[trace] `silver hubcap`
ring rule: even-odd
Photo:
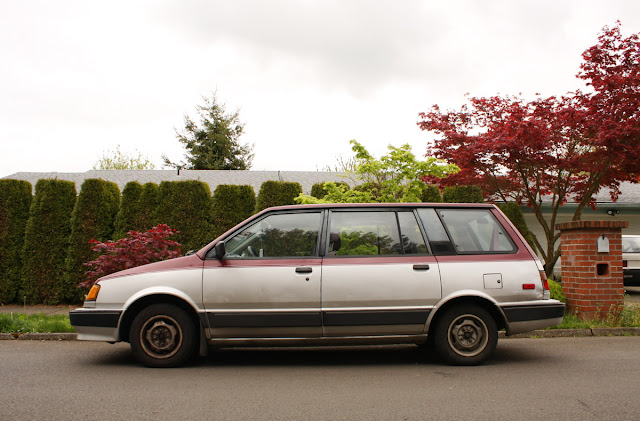
[[[458,354],[465,357],[472,357],[481,353],[486,347],[488,340],[487,327],[483,320],[472,314],[458,316],[451,324],[448,331],[448,338],[450,347]]]
[[[140,331],[140,342],[146,354],[154,358],[161,359],[168,358],[172,356],[179,350],[182,343],[182,331],[179,324],[173,318],[163,315],[157,315],[147,320]]]

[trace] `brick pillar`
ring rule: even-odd
[[[624,304],[621,229],[628,226],[628,221],[609,220],[607,221],[573,221],[556,225],[556,229],[561,230],[561,245],[562,267],[561,274],[562,288],[568,302],[569,309],[581,319],[604,319],[609,315],[617,315]],[[609,240],[609,252],[598,251],[598,238],[604,235]]]

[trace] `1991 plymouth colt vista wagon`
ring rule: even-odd
[[[193,255],[125,270],[101,278],[88,294],[84,306],[69,313],[80,340],[128,341],[137,360],[150,367],[179,366],[197,353],[206,354],[208,347],[403,343],[430,344],[446,363],[461,365],[476,365],[490,358],[497,344],[498,330],[504,328],[508,335],[560,324],[564,314],[564,303],[550,299],[543,267],[524,239],[496,206],[485,204],[337,204],[288,206],[267,209],[241,223]]]

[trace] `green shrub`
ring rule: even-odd
[[[422,191],[421,200],[424,203],[441,203],[443,200],[440,191],[437,186],[425,184]]]
[[[451,186],[445,187],[442,196],[443,202],[448,203],[481,203],[484,201],[481,188],[475,185],[469,185],[465,186],[459,185],[461,186]]]
[[[209,186],[204,182],[193,180],[186,181],[162,182],[158,189],[157,220],[159,224],[165,224],[179,231],[174,240],[181,244],[183,252],[199,249],[212,240],[211,217],[212,198]]]
[[[295,204],[295,198],[299,196],[302,192],[302,188],[300,184],[296,182],[266,181],[262,185],[256,201],[256,212],[275,206],[290,205]]]
[[[548,281],[550,292],[550,298],[558,300],[567,303],[567,300],[562,290],[562,288],[560,284],[550,279]]]
[[[212,218],[212,240],[252,215],[256,206],[256,200],[254,191],[252,186],[246,185],[220,185],[216,187],[213,195]]]
[[[520,207],[517,203],[511,202],[506,203],[498,203],[497,205],[501,210],[516,227],[534,251],[537,250],[533,236],[527,225],[522,211]]]
[[[0,183],[0,303],[6,304],[16,301],[16,295],[21,282],[22,254],[25,235],[25,230],[32,198],[32,186],[29,182],[20,180],[2,179]]]
[[[82,301],[82,297],[87,291],[77,287],[83,281],[86,268],[83,264],[96,258],[96,253],[91,250],[90,240],[105,241],[112,238],[114,229],[114,220],[120,204],[120,192],[117,184],[99,179],[88,179],[83,182],[71,219],[71,230],[70,243],[65,264],[65,273],[64,280],[57,295],[61,301],[73,303]]]
[[[141,206],[141,197],[143,192],[143,188],[141,184],[137,182],[128,182],[123,189],[119,209],[115,219],[113,235],[111,239],[117,239],[124,238],[128,232],[134,230],[139,231],[144,229],[140,226]]]
[[[28,221],[26,226],[23,256],[23,269],[22,284],[19,298],[24,298],[30,304],[57,304],[63,300],[59,295],[63,281],[66,252],[69,245],[69,239],[71,232],[71,217],[76,201],[75,183],[68,181],[49,179],[42,179],[37,182],[35,189],[35,195],[30,208]]]

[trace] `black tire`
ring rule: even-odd
[[[486,361],[493,353],[497,345],[498,335],[496,322],[492,315],[482,307],[475,305],[459,305],[448,309],[438,320],[433,332],[433,344],[438,355],[447,363],[453,365],[477,365]]]
[[[191,358],[197,349],[198,338],[196,325],[186,311],[174,305],[168,304],[154,304],[145,308],[136,315],[131,325],[129,335],[130,345],[135,358],[146,366],[151,367],[163,368],[179,366]]]

